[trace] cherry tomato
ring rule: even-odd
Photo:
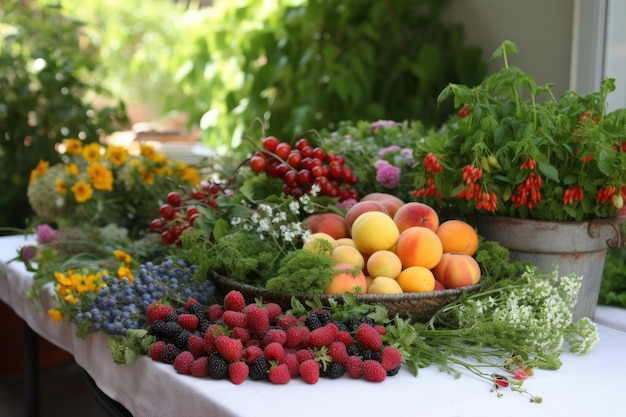
[[[182,198],[179,192],[173,191],[169,193],[168,194],[166,198],[167,203],[171,205],[173,207],[179,207],[182,203]]]

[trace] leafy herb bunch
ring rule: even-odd
[[[615,217],[622,208],[626,190],[626,108],[607,113],[606,97],[614,88],[614,79],[603,80],[599,91],[583,96],[569,90],[557,99],[552,93],[550,83],[539,87],[531,75],[508,63],[508,54],[517,53],[516,45],[506,40],[492,55],[492,59],[501,58],[505,66],[476,87],[450,83],[439,95],[439,103],[452,98],[459,114],[452,118],[438,131],[419,144],[416,157],[421,163],[416,170],[416,197],[426,199],[433,203],[452,204],[466,210],[500,214],[505,216],[560,221]]]

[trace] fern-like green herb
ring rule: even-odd
[[[321,294],[330,283],[335,272],[333,269],[335,262],[329,255],[321,253],[316,253],[305,250],[296,250],[291,252],[282,259],[276,276],[269,279],[266,284],[266,289],[270,291],[285,294],[310,293],[317,294]]]

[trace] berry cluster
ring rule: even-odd
[[[199,283],[194,282],[194,274],[195,266],[186,264],[183,260],[174,261],[170,258],[159,264],[154,264],[150,262],[140,265],[131,284],[126,277],[121,280],[114,276],[105,275],[103,278],[104,284],[87,310],[76,314],[72,319],[77,325],[80,331],[84,332],[101,330],[110,335],[125,335],[127,330],[146,328],[146,316],[150,306],[159,300],[168,300],[173,303],[179,300],[185,300],[193,294],[198,299],[204,302],[208,302],[214,293],[214,284],[209,280]]]
[[[199,189],[192,191],[188,198],[184,199],[180,192],[174,191],[167,194],[166,202],[159,209],[160,218],[153,219],[150,226],[151,231],[161,234],[161,239],[164,244],[168,245],[175,244],[179,246],[181,245],[180,235],[187,229],[194,226],[196,219],[201,215],[198,207],[209,207],[214,209],[218,208],[217,198],[221,192],[220,186],[213,182],[202,184]]]
[[[495,212],[497,208],[497,197],[494,191],[486,192],[481,185],[480,182],[483,172],[482,168],[477,167],[470,165],[465,165],[462,170],[462,176],[463,182],[467,185],[456,195],[459,197],[464,198],[468,201],[475,200],[477,209],[485,209],[486,211]]]
[[[251,157],[249,164],[252,170],[257,173],[265,173],[269,176],[283,180],[283,193],[298,198],[311,192],[313,185],[319,186],[319,194],[332,197],[338,197],[340,201],[351,199],[358,200],[358,192],[352,187],[360,180],[350,167],[345,166],[345,157],[328,152],[319,147],[313,147],[306,138],[298,140],[293,148],[289,143],[281,142],[274,136],[268,136],[263,139],[262,143],[263,149],[258,151]]]
[[[383,336],[387,329],[368,318],[360,318],[354,315],[342,322],[334,320],[329,310],[316,309],[301,317],[286,313],[275,303],[247,303],[239,291],[234,290],[225,295],[223,306],[216,303],[206,308],[191,298],[183,308],[176,310],[163,304],[156,304],[149,309],[150,332],[157,340],[148,351],[152,359],[173,365],[176,371],[181,374],[218,379],[228,379],[236,385],[248,379],[269,381],[275,384],[285,384],[298,377],[310,384],[316,383],[320,377],[335,379],[347,374],[351,378],[361,378],[374,382],[381,382],[399,371],[402,360],[401,352],[393,346],[383,344]]]

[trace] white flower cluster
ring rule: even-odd
[[[507,290],[483,297],[469,298],[460,306],[459,317],[460,326],[465,328],[490,321],[497,324],[507,334],[514,334],[526,346],[530,346],[540,351],[554,352],[560,350],[565,340],[569,342],[571,351],[581,353],[592,348],[597,341],[597,330],[592,322],[573,325],[572,320],[572,313],[583,278],[574,274],[559,277],[558,267],[550,274],[544,274],[533,268],[528,268],[518,281],[525,284],[510,286]]]

